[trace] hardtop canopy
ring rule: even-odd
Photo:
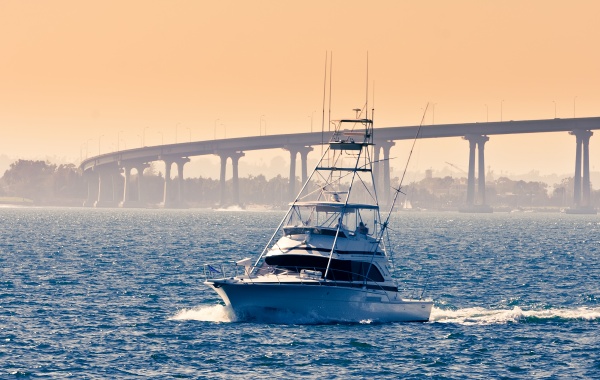
[[[362,204],[350,203],[346,204],[341,202],[325,201],[306,201],[304,202],[300,202],[290,203],[290,206],[301,207],[310,207],[325,208],[329,208],[333,211],[341,211],[343,208],[347,211],[359,209],[366,209],[375,210],[380,208],[376,205],[368,204]]]

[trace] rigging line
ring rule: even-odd
[[[311,191],[307,192],[304,196],[299,198],[300,202],[301,201],[307,198],[312,195],[316,194],[319,190],[320,192],[320,188],[317,187],[317,188]]]
[[[426,114],[429,106],[428,102],[423,113],[422,118],[411,147],[404,171],[400,180],[398,188],[394,193],[394,197],[387,216],[384,222],[381,227],[380,238],[383,242],[384,233],[389,242],[389,235],[387,232],[387,226],[399,194],[402,187],[402,184],[406,174],[407,170],[416,142],[419,137],[424,120]]]
[[[296,196],[292,204],[288,209],[284,217],[279,224],[277,228],[262,251],[260,255],[255,262],[252,268],[252,271],[256,270],[259,263],[268,251],[269,247],[282,227],[286,220],[292,212],[293,206],[298,200],[298,199],[310,182],[316,171],[316,167],[311,173],[307,180],[303,185],[300,191]],[[327,149],[321,156],[320,160],[323,160],[324,156],[329,151],[328,147]]]
[[[403,181],[405,177],[407,170],[416,142],[419,137],[421,131],[425,116],[427,112],[429,105],[429,103],[427,103],[426,107],[422,116],[422,118],[411,147],[407,161],[405,167],[403,174],[398,187],[398,190],[401,189]],[[396,194],[398,193],[397,191]]]
[[[329,62],[330,66],[329,71],[329,95],[328,116],[328,132],[331,132],[331,112],[332,92],[332,66],[333,54],[331,50],[330,52],[330,58]],[[331,162],[330,156],[328,154],[328,162]]]
[[[427,275],[423,289],[419,298],[421,301],[423,298],[423,296],[425,292],[427,287],[429,284],[429,277],[430,273],[431,272],[427,271]]]
[[[345,200],[344,205],[340,211],[337,231],[333,241],[332,248],[329,257],[326,269],[323,278],[326,279],[329,272],[333,254],[336,248],[339,234],[342,227],[343,217],[346,212],[349,200],[349,196],[351,193],[355,178],[356,178],[357,169],[360,162],[360,158],[363,152],[362,148],[358,154],[358,155],[352,177],[350,181],[349,186],[347,191],[348,195]],[[340,160],[343,154],[340,152]],[[341,127],[341,121],[340,124]]]
[[[358,177],[363,186],[363,189],[369,197],[370,197],[371,201],[376,202],[376,200],[374,194],[369,190],[369,186],[366,183],[361,176],[360,172],[358,175]]]

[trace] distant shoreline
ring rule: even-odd
[[[30,199],[25,198],[21,197],[0,197],[0,205],[6,205],[27,206],[32,206],[34,202]]]

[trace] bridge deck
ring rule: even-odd
[[[331,133],[312,132],[304,133],[245,137],[163,145],[131,149],[99,155],[82,161],[80,168],[84,171],[98,166],[109,165],[119,165],[125,162],[148,162],[165,159],[224,153],[225,152],[258,150],[318,145],[329,140]],[[422,126],[418,138],[434,138],[457,137],[469,135],[497,135],[552,132],[564,132],[576,130],[595,130],[600,129],[600,117],[555,119],[455,124],[427,125]],[[415,126],[397,127],[374,128],[375,142],[391,140],[405,140],[415,138],[419,127]]]

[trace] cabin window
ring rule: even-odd
[[[378,214],[376,209],[358,208],[348,207],[342,215],[340,207],[324,204],[311,207],[297,206],[293,208],[285,224],[286,227],[315,227],[333,229],[337,230],[338,225],[341,220],[342,224],[342,230],[350,232],[350,235],[357,234],[376,236],[378,235]]]
[[[361,282],[365,280],[377,282],[384,282],[384,279],[381,273],[375,265],[368,262],[335,260],[333,261],[328,274],[327,279],[341,281],[356,281]]]
[[[341,281],[356,281],[360,282],[365,280],[377,282],[384,282],[384,278],[379,270],[375,265],[368,262],[339,260],[332,260],[327,277],[328,280]],[[266,265],[272,265],[287,269],[295,272],[299,272],[303,269],[315,270],[320,271],[324,274],[326,270],[328,259],[320,256],[310,257],[291,254],[285,255],[270,256],[265,259]]]
[[[365,262],[352,261],[351,264],[352,271],[353,281],[361,281],[366,278],[367,280],[379,282],[383,282],[384,279],[377,267],[373,264]]]

